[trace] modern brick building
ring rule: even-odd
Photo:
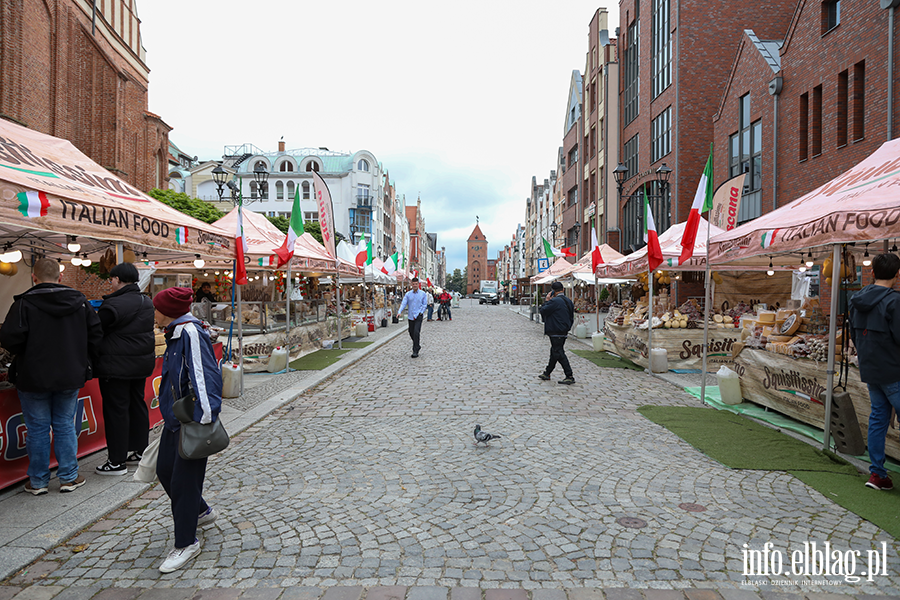
[[[41,132],[69,140],[90,158],[137,188],[146,191],[155,187],[167,189],[168,161],[168,133],[171,129],[160,117],[148,111],[149,70],[146,64],[135,0],[4,0],[0,5],[0,117]]]
[[[643,222],[641,211],[644,190],[650,196],[657,227],[660,232],[686,219],[713,140],[713,117],[719,109],[723,90],[728,81],[736,50],[746,28],[752,28],[762,40],[785,39],[798,0],[761,0],[757,2],[729,2],[718,0],[675,2],[671,0],[625,0],[619,3],[620,27],[618,39],[621,160],[628,169],[620,205],[621,235],[616,248],[626,254],[643,245]],[[672,171],[668,186],[658,186],[656,172],[665,163]],[[807,4],[821,5],[819,0]]]
[[[488,271],[488,261],[487,257],[488,247],[488,243],[478,224],[477,223],[467,241],[467,294],[472,294],[480,289],[480,283],[482,279],[493,279],[493,274]]]
[[[796,11],[785,21],[784,36],[771,38],[753,29],[744,29],[732,50],[736,53],[714,117],[714,164],[716,184],[741,173],[747,173],[739,223],[789,203],[839,175],[876,150],[882,143],[899,135],[900,120],[894,107],[892,124],[888,112],[890,86],[893,85],[893,104],[900,95],[900,79],[896,73],[900,62],[900,44],[894,43],[893,55],[894,73],[889,72],[889,12],[876,3],[863,0],[817,1],[795,1]]]

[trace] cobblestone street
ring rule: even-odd
[[[231,447],[210,461],[205,496],[219,514],[217,522],[200,531],[203,553],[184,570],[163,576],[157,569],[174,540],[168,500],[159,485],[47,555],[8,583],[40,597],[87,597],[104,588],[287,588],[282,598],[314,598],[335,586],[407,586],[458,591],[453,588],[540,590],[618,589],[670,590],[708,588],[734,600],[781,592],[891,595],[900,593],[898,544],[890,535],[833,503],[785,472],[729,470],[635,412],[643,404],[699,406],[699,401],[671,384],[632,370],[600,368],[569,352],[577,384],[562,387],[560,367],[549,383],[538,379],[550,348],[539,324],[504,307],[463,303],[451,322],[423,323],[421,357],[412,360],[406,332],[356,364],[300,396],[233,439]],[[743,574],[743,543],[759,549],[767,541],[787,557],[807,541],[830,542],[833,549],[866,551],[887,542],[888,575],[853,583],[821,584],[822,576],[789,576],[802,587],[763,584]],[[473,445],[474,425],[504,436],[486,447]]]

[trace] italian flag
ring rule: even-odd
[[[263,266],[277,267],[280,266],[278,260],[279,260],[277,255],[272,255],[267,257],[257,259],[258,265]]]
[[[300,204],[300,187],[297,186],[288,229],[284,243],[281,247],[274,250],[278,258],[277,268],[280,267],[290,261],[293,255],[295,242],[304,232],[304,226]]]
[[[187,243],[188,237],[188,229],[185,227],[178,227],[175,231],[175,239],[178,244],[183,244]]]
[[[765,249],[770,247],[774,241],[778,231],[781,229],[774,229],[774,230],[766,232],[762,234],[761,243],[761,248]]]
[[[245,261],[244,255],[248,250],[243,230],[242,203],[238,203],[238,216],[236,224],[235,245],[235,262],[234,282],[238,285],[245,285],[249,282],[247,277]]]
[[[685,263],[693,254],[700,220],[701,213],[711,210],[713,202],[713,157],[711,144],[710,154],[698,186],[683,234],[681,243],[682,251],[679,260],[679,264]]]
[[[542,238],[545,252],[545,256],[549,259],[552,257],[558,258],[561,257],[574,257],[575,255],[571,247],[558,249],[551,246],[549,242],[544,238]]]
[[[19,202],[18,211],[25,217],[30,218],[47,216],[49,207],[49,201],[44,192],[33,191],[31,192],[21,192],[16,195]]]
[[[595,229],[592,227],[591,234],[591,241],[592,251],[591,255],[592,273],[596,273],[598,266],[604,263],[600,249]]]
[[[389,275],[392,275],[396,272],[399,259],[399,255],[396,253],[387,258],[384,268],[385,268],[385,272]]]
[[[357,246],[356,263],[358,267],[362,267],[366,265],[372,264],[373,258],[373,250],[371,240],[369,240],[365,237],[362,237],[359,241]]]
[[[644,201],[646,225],[644,240],[647,244],[647,253],[649,270],[652,271],[663,262],[663,256],[659,241],[653,216],[646,190],[644,187]]]

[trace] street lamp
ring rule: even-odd
[[[558,228],[558,224],[554,221],[550,223],[550,228],[553,238],[553,242],[555,245],[556,241],[556,235]]]
[[[580,254],[579,239],[580,230],[582,226],[580,218],[574,223],[575,235],[575,240],[576,254]],[[576,256],[576,260],[579,258]]]

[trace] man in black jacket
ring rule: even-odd
[[[108,454],[106,463],[95,468],[99,475],[125,475],[127,471],[126,463],[138,463],[148,443],[149,431],[149,413],[145,398],[145,379],[152,374],[155,364],[154,308],[151,300],[141,293],[137,284],[140,275],[132,263],[121,263],[110,269],[110,280],[115,292],[105,296],[98,313],[103,329],[103,338],[95,371],[99,381],[103,402],[103,413]]]
[[[900,415],[900,294],[892,288],[900,271],[900,256],[889,253],[876,256],[872,262],[875,283],[867,286],[855,294],[849,302],[850,332],[858,354],[860,378],[868,386],[871,408],[869,417],[867,442],[870,461],[870,477],[865,485],[876,490],[889,490],[893,488],[892,481],[884,467],[886,436],[893,408]]]
[[[562,367],[566,378],[559,381],[559,384],[570,385],[575,382],[570,364],[564,350],[564,345],[569,331],[574,323],[574,303],[563,294],[563,285],[558,281],[554,281],[551,286],[551,291],[546,295],[545,302],[539,309],[544,323],[544,333],[550,337],[551,347],[549,363],[544,372],[537,377],[543,380],[548,380],[558,361]]]
[[[0,345],[16,356],[10,370],[10,378],[16,386],[27,431],[26,448],[29,459],[27,491],[34,495],[47,494],[50,477],[51,427],[53,431],[53,446],[57,461],[61,492],[70,492],[85,484],[85,478],[78,474],[77,448],[78,442],[75,421],[79,391],[92,376],[92,358],[99,348],[102,332],[99,319],[82,293],[60,284],[59,263],[54,260],[44,258],[35,260],[32,272],[33,287],[16,297],[0,330]]]

